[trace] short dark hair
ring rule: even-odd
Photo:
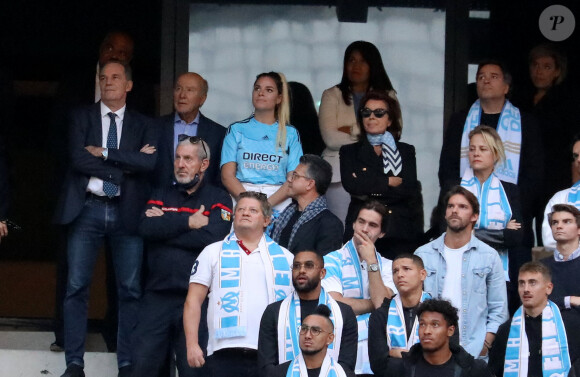
[[[479,62],[476,75],[476,80],[482,67],[486,66],[487,65],[495,65],[499,67],[503,75],[503,80],[509,87],[510,85],[510,90],[511,92],[512,77],[511,73],[509,71],[505,63],[497,59],[488,58],[483,60]]]
[[[294,253],[294,257],[295,259],[297,255],[298,257],[298,254],[306,252],[313,253],[316,255],[316,260],[320,265],[322,269],[324,266],[324,259],[322,255],[313,250],[301,250]]]
[[[111,59],[102,65],[100,67],[101,72],[107,65],[115,63],[115,64],[119,64],[124,67],[124,72],[126,76],[127,80],[132,81],[132,70],[131,66],[120,61],[115,59]]]
[[[421,269],[425,269],[424,264],[422,258],[417,255],[409,253],[401,253],[396,256],[393,260],[393,262],[394,262],[399,259],[411,259],[413,263]]]
[[[330,320],[331,312],[331,311],[329,307],[323,304],[319,304],[315,309],[310,315],[316,315],[324,317],[327,320],[331,327],[332,331],[334,331],[334,325],[331,319]]]
[[[367,102],[371,100],[377,100],[382,101],[386,104],[388,117],[391,121],[391,125],[387,129],[393,136],[395,140],[400,140],[402,132],[402,124],[400,123],[401,113],[400,107],[398,101],[390,96],[384,91],[373,91],[366,92],[366,95],[361,99],[359,108],[356,112],[357,120],[359,124],[361,133],[359,138],[363,139],[366,138],[366,131],[364,128],[361,111],[366,105]]]
[[[436,312],[442,314],[448,326],[453,326],[458,330],[458,309],[453,306],[449,301],[440,299],[429,299],[420,304],[417,310],[417,318],[420,318],[424,312]]]
[[[387,215],[388,217],[388,212],[386,208],[383,204],[376,200],[366,200],[359,209],[356,217],[355,222],[359,215],[362,210],[371,210],[377,212],[381,217],[381,232],[385,234],[386,230],[388,221]]]
[[[239,194],[238,200],[236,204],[236,210],[242,198],[250,198],[259,201],[261,206],[262,212],[265,218],[268,219],[272,216],[272,207],[267,199],[267,195],[263,193],[259,192],[251,191],[246,191]]]
[[[324,195],[330,185],[332,177],[332,167],[329,163],[319,156],[311,154],[306,154],[301,156],[299,162],[307,166],[307,173],[308,177],[314,180],[317,193],[320,195]]]
[[[567,212],[573,215],[574,218],[578,227],[580,227],[580,210],[574,206],[569,204],[555,204],[552,208],[552,213],[551,211],[548,215],[548,222],[551,227],[552,218],[554,213],[559,212]]]
[[[570,152],[571,160],[574,161],[573,153],[574,145],[578,142],[580,142],[580,133],[576,133],[573,137],[570,146]]]
[[[548,281],[551,282],[552,280],[552,274],[550,268],[543,263],[539,261],[531,261],[525,263],[521,266],[519,270],[519,274],[526,272],[539,273]],[[518,279],[519,281],[519,276]]]
[[[480,208],[478,200],[476,196],[465,188],[459,185],[456,185],[449,190],[446,194],[444,198],[445,209],[446,208],[451,197],[455,195],[460,195],[464,196],[471,206],[474,214],[479,214]]]

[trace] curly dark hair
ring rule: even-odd
[[[440,299],[429,299],[420,304],[419,308],[417,310],[417,317],[420,318],[423,312],[436,312],[442,314],[442,315],[449,326],[453,326],[458,330],[458,309],[453,306],[449,301]]]
[[[401,115],[400,107],[398,101],[391,97],[384,91],[377,91],[373,90],[366,93],[361,100],[359,109],[356,111],[358,123],[361,131],[360,135],[360,139],[366,139],[366,133],[362,119],[361,111],[369,100],[377,100],[382,101],[386,104],[388,117],[391,121],[391,125],[387,129],[393,136],[396,141],[400,140],[402,132],[402,124],[400,123]]]

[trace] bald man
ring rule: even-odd
[[[209,146],[211,156],[220,156],[222,144],[226,131],[224,127],[201,114],[200,109],[206,100],[208,92],[208,83],[201,75],[191,72],[180,75],[176,82],[173,95],[174,105],[174,112],[160,118],[159,155],[156,172],[156,185],[161,187],[170,182],[173,176],[173,163],[179,135],[184,134],[191,136],[200,136]],[[205,179],[214,186],[222,186],[219,168],[219,159],[213,159],[205,174]]]

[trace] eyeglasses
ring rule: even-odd
[[[302,178],[311,180],[313,178],[311,178],[307,176],[298,174],[294,171],[287,173],[287,179],[289,182],[293,182],[296,178]]]
[[[197,136],[190,136],[186,134],[179,134],[178,137],[178,142],[181,142],[188,139],[191,144],[196,144],[200,143],[202,146],[204,153],[205,157],[203,158],[207,158],[208,154],[206,149],[204,140],[201,137]]]
[[[309,261],[302,263],[298,262],[294,262],[291,266],[291,269],[294,270],[299,270],[303,267],[308,271],[318,267],[315,263],[311,261]]]
[[[367,118],[371,116],[371,114],[374,114],[376,118],[381,118],[385,115],[388,114],[388,110],[380,108],[372,110],[366,107],[362,109],[361,108],[360,113],[363,118]]]
[[[327,332],[323,330],[319,327],[315,326],[302,325],[297,327],[300,334],[301,335],[305,335],[309,330],[313,336],[317,336],[324,332],[330,334],[330,332]]]

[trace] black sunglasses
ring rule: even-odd
[[[360,113],[363,118],[366,118],[371,116],[371,114],[374,114],[376,118],[381,118],[385,115],[388,114],[388,110],[380,108],[373,110],[370,109],[365,107],[360,110]]]
[[[181,142],[188,139],[191,144],[196,144],[200,143],[202,146],[205,156],[206,159],[208,155],[208,154],[206,149],[204,140],[201,137],[197,136],[190,136],[186,134],[179,134],[178,137],[178,142]]]

